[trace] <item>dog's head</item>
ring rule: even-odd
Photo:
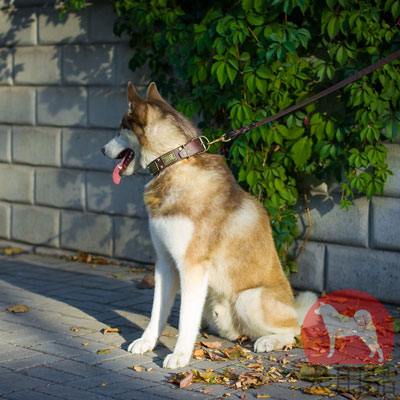
[[[130,175],[140,168],[144,168],[152,161],[163,154],[185,143],[199,135],[198,131],[188,120],[169,105],[160,95],[154,82],[149,85],[145,100],[139,95],[130,81],[127,88],[128,110],[123,115],[119,131],[116,136],[105,145],[102,150],[105,155],[113,159],[122,159],[114,170],[113,181],[118,184],[122,176]]]

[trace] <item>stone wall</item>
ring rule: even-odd
[[[38,252],[64,252],[68,250],[82,250],[113,257],[149,262],[155,261],[149,237],[146,216],[142,198],[143,187],[148,178],[145,174],[124,178],[119,186],[114,185],[110,176],[115,164],[101,155],[99,148],[114,135],[126,106],[125,89],[127,81],[132,80],[142,91],[150,80],[144,71],[134,73],[127,67],[132,54],[126,39],[114,37],[112,30],[115,15],[109,3],[96,1],[96,5],[77,13],[69,13],[61,23],[58,18],[58,10],[51,1],[35,0],[0,0],[0,236],[3,244],[15,243]],[[357,199],[348,213],[340,209],[337,201],[341,194],[334,189],[328,191],[324,185],[317,187],[310,199],[312,223],[310,238],[299,260],[300,272],[291,278],[295,287],[319,291],[346,288],[364,290],[386,301],[400,303],[398,291],[400,279],[400,136],[395,144],[389,145],[388,163],[395,175],[389,178],[384,196],[368,201],[364,198]],[[299,227],[304,237],[307,226],[307,217],[303,215]]]

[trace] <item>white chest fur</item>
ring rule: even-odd
[[[168,217],[150,218],[150,230],[154,245],[165,249],[170,254],[177,264],[178,268],[182,265],[188,246],[192,239],[194,230],[194,224],[189,218],[180,216]]]

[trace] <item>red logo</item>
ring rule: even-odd
[[[394,331],[391,317],[383,305],[367,293],[355,290],[338,290],[330,293],[322,297],[311,307],[306,316],[302,328],[302,340],[304,352],[309,362],[317,364],[359,364],[384,363],[390,355],[394,344]]]

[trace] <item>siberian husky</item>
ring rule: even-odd
[[[142,354],[153,349],[161,335],[169,314],[179,285],[181,290],[181,300],[178,338],[174,351],[166,357],[163,364],[164,368],[180,368],[189,363],[201,322],[206,322],[210,329],[222,337],[234,340],[243,335],[255,340],[254,349],[257,353],[280,349],[294,343],[296,335],[300,334],[300,325],[308,309],[317,299],[311,292],[300,296],[295,301],[290,285],[282,269],[274,244],[268,216],[261,204],[239,186],[221,156],[199,152],[191,157],[186,157],[186,145],[196,141],[201,134],[192,123],[170,106],[160,95],[154,82],[149,85],[146,100],[138,95],[133,85],[129,82],[127,92],[129,107],[123,116],[119,132],[101,151],[111,159],[122,159],[113,172],[114,183],[119,183],[121,177],[133,174],[136,170],[152,165],[155,176],[145,187],[144,200],[148,211],[151,235],[157,257],[155,272],[155,292],[150,322],[141,337],[130,344],[127,350],[134,354]],[[179,154],[185,159],[168,164],[175,157],[170,153]],[[162,158],[166,164],[158,163]]]

